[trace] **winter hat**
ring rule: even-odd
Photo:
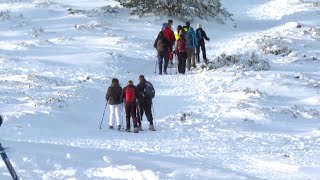
[[[133,81],[131,80],[129,80],[128,83],[128,85],[133,85]]]
[[[168,22],[168,24],[172,25],[173,24],[173,20],[171,19],[169,19]]]
[[[197,26],[197,28],[202,28],[202,24],[201,26],[200,22]]]
[[[118,83],[118,79],[117,78],[113,78],[112,81],[113,85],[115,83]]]

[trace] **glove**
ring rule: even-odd
[[[210,38],[208,38],[208,41],[210,41]]]

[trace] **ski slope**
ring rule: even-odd
[[[4,116],[4,122],[0,130],[0,139],[20,179],[70,179],[182,179],[282,179],[315,180],[320,178],[320,34],[319,7],[313,1],[283,0],[239,1],[223,0],[223,5],[233,14],[234,22],[228,21],[224,24],[195,20],[191,24],[194,28],[200,21],[211,41],[206,43],[207,55],[211,61],[206,68],[203,63],[185,75],[176,74],[176,69],[169,70],[170,75],[155,75],[156,52],[153,47],[154,40],[165,18],[148,16],[141,18],[131,15],[128,9],[119,8],[117,2],[110,0],[97,0],[92,3],[82,0],[36,0],[6,1],[2,0],[0,6],[0,114]],[[105,104],[105,93],[113,77],[118,78],[123,88],[130,79],[137,85],[139,74],[144,74],[147,80],[153,83],[157,93],[153,105],[157,132],[148,131],[148,122],[144,118],[143,125],[144,131],[134,134],[108,129],[109,111],[107,107],[102,131],[99,127]],[[0,180],[12,179],[4,163],[0,161]],[[174,26],[185,23],[174,19]],[[180,121],[184,113],[187,120]],[[224,58],[223,53],[231,59]]]

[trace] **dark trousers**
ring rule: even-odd
[[[205,44],[203,43],[204,44],[199,43],[201,44],[197,46],[196,49],[196,54],[197,62],[200,62],[200,47],[202,52],[203,58],[203,60],[206,61],[206,53]]]
[[[185,52],[183,53],[179,53],[177,54],[178,58],[178,72],[182,74],[185,74],[186,65],[187,53]]]
[[[166,52],[160,53],[158,55],[158,61],[159,69],[159,73],[162,73],[162,64],[164,64],[164,71],[166,72],[168,65],[169,60],[168,51],[164,51]],[[164,63],[163,61],[164,59]]]
[[[133,120],[134,127],[137,127],[137,120],[136,111],[136,107],[135,103],[127,103],[125,104],[126,118],[126,128],[129,129],[130,129],[130,114]]]
[[[139,123],[141,127],[141,123],[143,115],[145,112],[148,121],[149,121],[150,124],[153,124],[152,108],[152,102],[141,102],[143,103],[139,103],[139,107],[138,110],[139,108],[138,117],[138,125]]]

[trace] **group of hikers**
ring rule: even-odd
[[[161,30],[158,35],[154,43],[154,47],[157,51],[159,71],[160,76],[162,73],[167,74],[167,67],[173,67],[173,53],[178,57],[178,72],[181,74],[185,74],[186,67],[189,71],[191,67],[196,68],[196,60],[199,64],[200,60],[200,47],[202,51],[203,60],[206,64],[208,61],[206,55],[205,40],[209,41],[210,40],[207,36],[205,31],[202,29],[202,25],[198,23],[196,31],[190,26],[190,22],[188,20],[184,26],[179,25],[174,33],[172,29],[173,22],[170,18],[167,23],[163,23]],[[163,66],[163,71],[161,70]]]
[[[139,84],[136,86],[134,86],[133,81],[129,79],[127,86],[122,89],[117,78],[113,78],[111,86],[108,89],[106,95],[106,99],[110,109],[109,128],[112,129],[114,128],[114,116],[117,124],[117,129],[120,130],[121,128],[121,114],[123,107],[123,102],[124,102],[126,122],[126,126],[125,130],[129,132],[131,131],[130,120],[131,115],[133,122],[133,128],[134,126],[133,132],[136,133],[143,130],[141,122],[144,112],[149,122],[149,130],[156,131],[153,123],[152,108],[152,100],[155,95],[155,91],[152,84],[146,80],[144,76],[140,74],[139,79]]]
[[[167,23],[163,23],[162,27],[154,43],[154,47],[156,48],[158,57],[159,74],[167,74],[167,67],[173,67],[173,56],[176,55],[178,60],[178,72],[181,74],[185,74],[186,67],[189,70],[196,67],[196,61],[200,63],[200,47],[202,51],[203,62],[207,63],[205,44],[204,40],[210,41],[203,29],[201,24],[198,24],[195,32],[189,21],[186,22],[185,26],[178,26],[174,33],[172,29],[173,22],[170,18]],[[156,131],[153,123],[152,106],[152,100],[156,94],[152,84],[146,80],[144,76],[140,74],[139,79],[139,85],[134,86],[133,81],[129,80],[127,86],[122,89],[117,78],[113,78],[111,86],[108,89],[106,95],[106,99],[110,109],[109,128],[114,130],[114,117],[119,131],[121,128],[121,114],[124,103],[126,122],[125,131],[130,132],[131,131],[130,118],[131,117],[133,121],[133,132],[137,133],[142,130],[142,125],[141,123],[144,112],[149,122],[149,130]]]

